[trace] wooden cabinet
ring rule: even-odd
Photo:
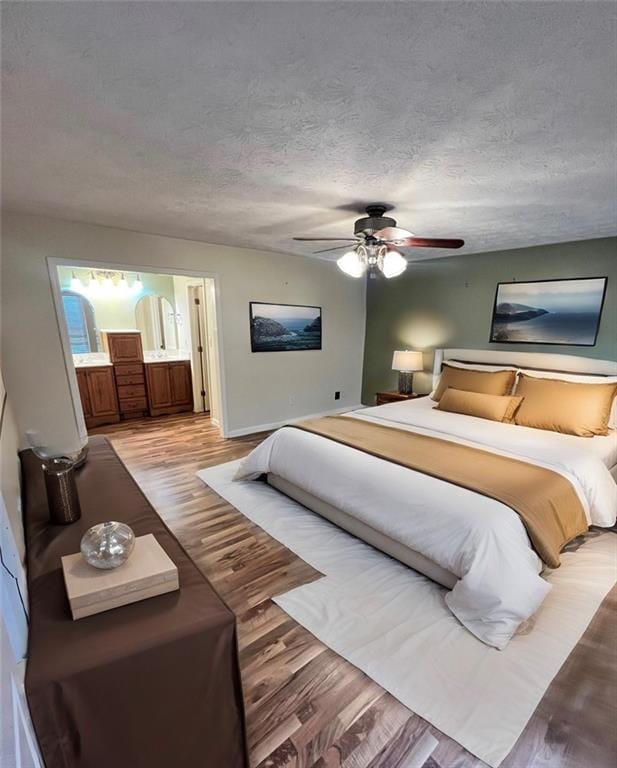
[[[148,363],[145,367],[149,402],[151,415],[155,415],[154,412],[158,412],[162,409],[170,407],[172,402],[170,372],[168,363]]]
[[[140,332],[113,332],[110,331],[101,333],[104,349],[109,354],[110,360],[113,364],[124,363],[143,362],[143,351]]]
[[[409,394],[404,394],[392,391],[385,392],[376,392],[376,405],[380,405],[413,399],[426,396],[427,395],[419,395],[415,393]]]
[[[169,363],[172,400],[173,405],[190,405],[192,409],[193,402],[192,385],[191,366],[189,361],[182,361],[180,362]]]
[[[192,410],[193,405],[191,366],[190,361],[181,361],[149,363],[145,364],[147,393],[149,404],[149,413],[153,416]]]
[[[118,422],[120,418],[119,407],[113,370],[112,366],[93,366],[76,369],[77,379],[85,421],[88,428]]]
[[[193,410],[193,398],[191,364],[189,360],[160,361],[144,364],[140,332],[112,332],[101,333],[105,348],[113,365],[77,368],[77,378],[84,416],[88,428],[116,422],[122,419],[138,418],[148,414],[155,416]]]
[[[122,419],[137,418],[145,415],[148,411],[148,405],[146,392],[141,335],[140,331],[108,331],[102,333],[103,345],[109,356],[115,371],[120,414]]]
[[[114,367],[121,417],[122,419],[137,418],[147,414],[148,410],[144,365],[144,363],[115,363]]]
[[[88,424],[88,419],[92,416],[92,412],[89,392],[88,389],[88,380],[85,369],[76,369],[77,380],[83,413],[87,426]]]

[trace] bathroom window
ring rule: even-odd
[[[71,291],[63,291],[62,295],[64,311],[72,354],[81,354],[99,351],[98,335],[96,330],[94,310],[90,302],[79,293]]]

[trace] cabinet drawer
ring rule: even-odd
[[[133,375],[116,375],[116,382],[118,386],[131,385],[144,385],[145,379],[143,374],[137,374]]]
[[[139,363],[122,364],[116,363],[114,365],[114,369],[117,376],[138,375],[143,375],[143,364]]]
[[[125,385],[118,385],[118,395],[121,401],[122,401],[128,398],[145,398],[146,393],[144,383],[139,384]]]
[[[140,397],[136,398],[125,399],[120,401],[120,413],[128,413],[142,411],[147,411],[147,403],[145,397]]]

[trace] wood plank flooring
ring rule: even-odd
[[[414,745],[427,730],[440,742],[423,768],[479,768],[483,763],[403,706],[361,672],[327,648],[274,604],[270,597],[319,577],[318,573],[235,510],[195,477],[196,470],[244,456],[265,437],[261,434],[225,441],[206,415],[185,415],[127,422],[91,431],[107,435],[148,498],[237,616],[252,768],[407,768]],[[617,629],[616,624],[617,588],[605,600],[589,628],[550,687],[512,753],[502,764],[503,768],[613,768],[617,755]]]

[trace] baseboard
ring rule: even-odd
[[[290,418],[275,422],[251,426],[227,431],[224,436],[228,438],[238,437],[256,433],[274,430],[288,424],[306,419],[338,414],[359,409],[366,407],[361,404],[342,406],[332,410]]]

